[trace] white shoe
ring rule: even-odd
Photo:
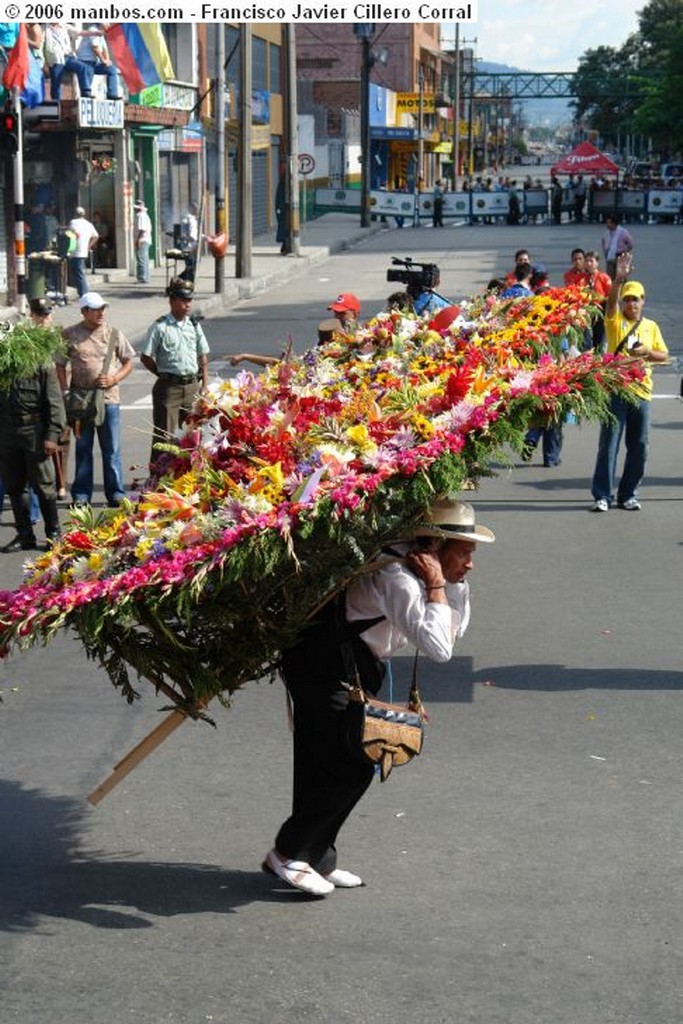
[[[637,498],[631,497],[620,503],[620,507],[624,510],[631,511],[641,510],[641,505]]]
[[[595,512],[605,512],[609,511],[609,506],[608,501],[604,498],[600,498],[595,500],[592,506],[591,510]]]
[[[336,869],[322,876],[323,878],[332,883],[334,887],[345,888],[353,888],[363,886],[364,884],[361,878],[356,874],[340,869]]]
[[[334,891],[335,886],[332,881],[328,881],[305,862],[281,859],[277,852],[273,849],[267,855],[262,865],[264,869],[276,875],[291,886],[311,895],[324,896]]]

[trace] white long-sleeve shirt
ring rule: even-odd
[[[470,619],[469,586],[467,582],[446,585],[447,604],[427,602],[425,585],[400,561],[395,561],[380,569],[360,577],[348,587],[346,599],[346,615],[349,622],[385,615],[385,620],[363,632],[362,637],[376,656],[382,659],[388,658],[407,643],[411,643],[424,655],[437,662],[445,662],[451,659],[454,641],[464,634]],[[402,555],[410,549],[406,544],[396,548]]]

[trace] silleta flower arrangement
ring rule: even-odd
[[[178,708],[196,718],[214,696],[227,700],[235,688],[275,670],[279,655],[328,597],[369,566],[384,544],[408,534],[434,498],[490,473],[492,463],[511,448],[521,450],[525,429],[533,419],[562,420],[569,411],[583,418],[605,418],[611,393],[629,395],[632,383],[643,378],[642,366],[634,359],[585,353],[562,361],[561,339],[579,340],[593,312],[585,295],[573,290],[552,290],[536,297],[502,303],[479,297],[464,305],[461,317],[442,332],[424,320],[396,312],[379,314],[356,334],[281,361],[259,376],[245,371],[230,380],[214,382],[200,397],[181,436],[165,447],[156,477],[135,501],[115,510],[76,509],[61,542],[27,566],[24,585],[0,596],[0,647],[3,653],[47,641],[62,627],[74,627],[89,655],[100,661],[129,701],[137,695],[132,674],[146,678]]]

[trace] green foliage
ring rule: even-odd
[[[53,364],[56,354],[66,352],[60,330],[53,327],[42,327],[28,320],[22,320],[9,331],[0,333],[0,390],[8,391],[13,381],[31,377],[41,368]]]
[[[639,30],[619,47],[605,46],[587,50],[579,61],[573,88],[574,95],[575,119],[598,131],[604,140],[615,142],[620,134],[638,132],[652,137],[656,145],[669,154],[683,148],[683,0],[650,0],[639,13]]]

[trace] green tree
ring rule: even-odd
[[[642,93],[642,87],[637,78],[637,44],[632,36],[620,49],[605,45],[589,50],[580,58],[573,85],[575,120],[587,122],[589,127],[598,131],[603,138],[614,142],[620,132],[629,130],[629,122],[632,118]]]
[[[650,0],[639,13],[639,36],[641,51],[640,67],[658,69],[667,63],[676,39],[683,28],[683,0]]]
[[[683,149],[683,23],[667,41],[667,52],[662,74],[656,78],[651,78],[647,83],[644,96],[636,111],[634,118],[634,127],[636,131],[652,137],[658,149],[667,155]]]

